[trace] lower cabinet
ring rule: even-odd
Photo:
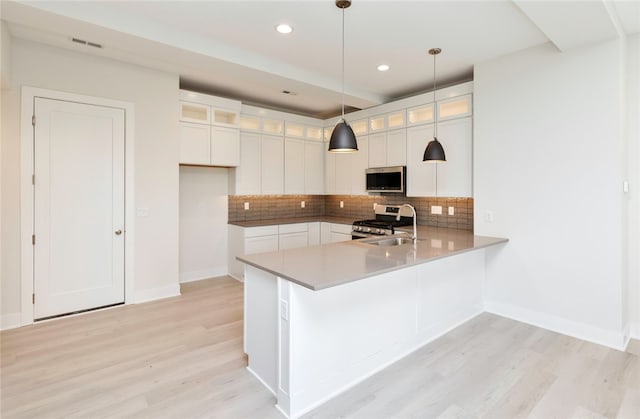
[[[236,255],[259,253],[311,246],[321,244],[321,225],[327,225],[329,229],[329,236],[339,234],[337,231],[344,231],[347,226],[349,230],[348,240],[350,237],[350,226],[328,223],[313,222],[309,223],[298,223],[252,227],[244,227],[228,224],[228,267],[230,276],[242,280],[244,276],[244,264],[236,260]],[[338,241],[347,240],[347,234],[333,237],[330,241]],[[331,226],[335,226],[333,233]]]
[[[324,244],[352,240],[351,231],[351,225],[334,223],[324,223],[323,221],[321,228],[321,243]]]
[[[308,227],[307,223],[299,223],[295,224],[278,225],[279,233],[278,242],[278,249],[280,250],[304,247],[308,247]]]

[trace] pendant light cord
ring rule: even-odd
[[[433,68],[434,68],[433,72],[433,76],[434,82],[433,81],[434,108],[434,117],[435,121],[434,128],[434,136],[437,140],[437,124],[438,112],[436,100],[436,57],[437,53],[432,56],[434,57]]]
[[[345,92],[344,85],[344,75],[345,71],[344,70],[345,66],[344,61],[345,63],[345,46],[344,48],[345,42],[345,9],[343,6],[342,11],[342,75],[341,73],[342,81],[342,119],[344,122],[344,107],[345,97],[344,90]]]

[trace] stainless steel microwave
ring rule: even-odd
[[[383,192],[404,193],[406,186],[406,166],[394,166],[392,167],[383,167],[366,169],[366,188],[367,192]]]

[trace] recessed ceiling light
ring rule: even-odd
[[[380,64],[382,65],[377,66],[377,70],[382,72],[387,71],[390,69],[389,65],[384,64]]]
[[[276,31],[282,34],[288,34],[292,32],[293,30],[293,29],[290,25],[286,24],[280,24],[275,27]]]

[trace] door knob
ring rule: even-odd
[[[116,230],[115,233],[116,235],[120,235],[122,234],[122,230]]]

